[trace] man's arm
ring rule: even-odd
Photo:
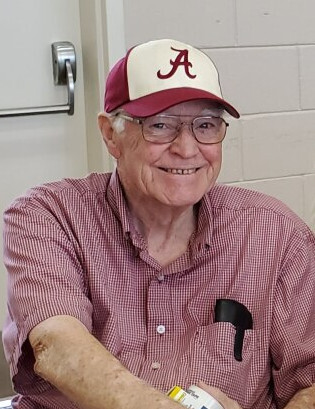
[[[73,317],[67,316],[56,316],[48,319],[39,324],[29,333],[29,339],[35,355],[35,372],[40,376],[54,385],[57,389],[83,409],[124,409],[128,407],[128,409],[155,409],[159,408],[178,409],[179,404],[174,402],[162,393],[156,390],[133,375],[109,352],[92,336],[80,321]]]
[[[303,389],[296,393],[293,397],[285,407],[285,409],[313,409],[315,406],[315,384],[311,386],[311,387]]]

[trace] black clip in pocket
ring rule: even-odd
[[[242,361],[242,350],[244,337],[246,329],[252,329],[253,325],[252,315],[249,311],[246,306],[234,300],[228,299],[217,299],[215,307],[215,322],[228,322],[235,326],[236,330],[234,342],[234,356],[237,361]]]

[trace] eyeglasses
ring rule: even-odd
[[[147,141],[157,144],[163,144],[173,142],[177,137],[181,129],[184,125],[188,125],[192,133],[197,141],[202,144],[216,144],[222,142],[226,134],[226,130],[229,125],[223,118],[212,116],[204,116],[196,117],[190,122],[185,122],[181,121],[181,117],[173,115],[156,115],[144,118],[140,118],[132,117],[122,113],[118,113],[115,115],[127,120],[141,125],[143,138]]]

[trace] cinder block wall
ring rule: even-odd
[[[5,397],[12,396],[13,394],[9,372],[9,369],[6,360],[5,360],[2,342],[0,341],[0,400]],[[2,334],[0,330],[0,340],[2,339]]]
[[[170,37],[198,46],[210,55],[219,69],[224,96],[241,111],[241,120],[232,121],[224,146],[224,159],[220,182],[230,183],[261,191],[279,198],[298,214],[315,230],[315,26],[313,19],[315,12],[315,0],[280,0],[276,1],[242,0],[171,0],[139,0],[135,1],[124,0],[125,38],[127,47],[150,39]]]

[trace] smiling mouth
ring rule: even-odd
[[[168,173],[174,174],[177,175],[190,175],[196,173],[200,168],[183,169],[171,168],[159,168],[162,170]]]

